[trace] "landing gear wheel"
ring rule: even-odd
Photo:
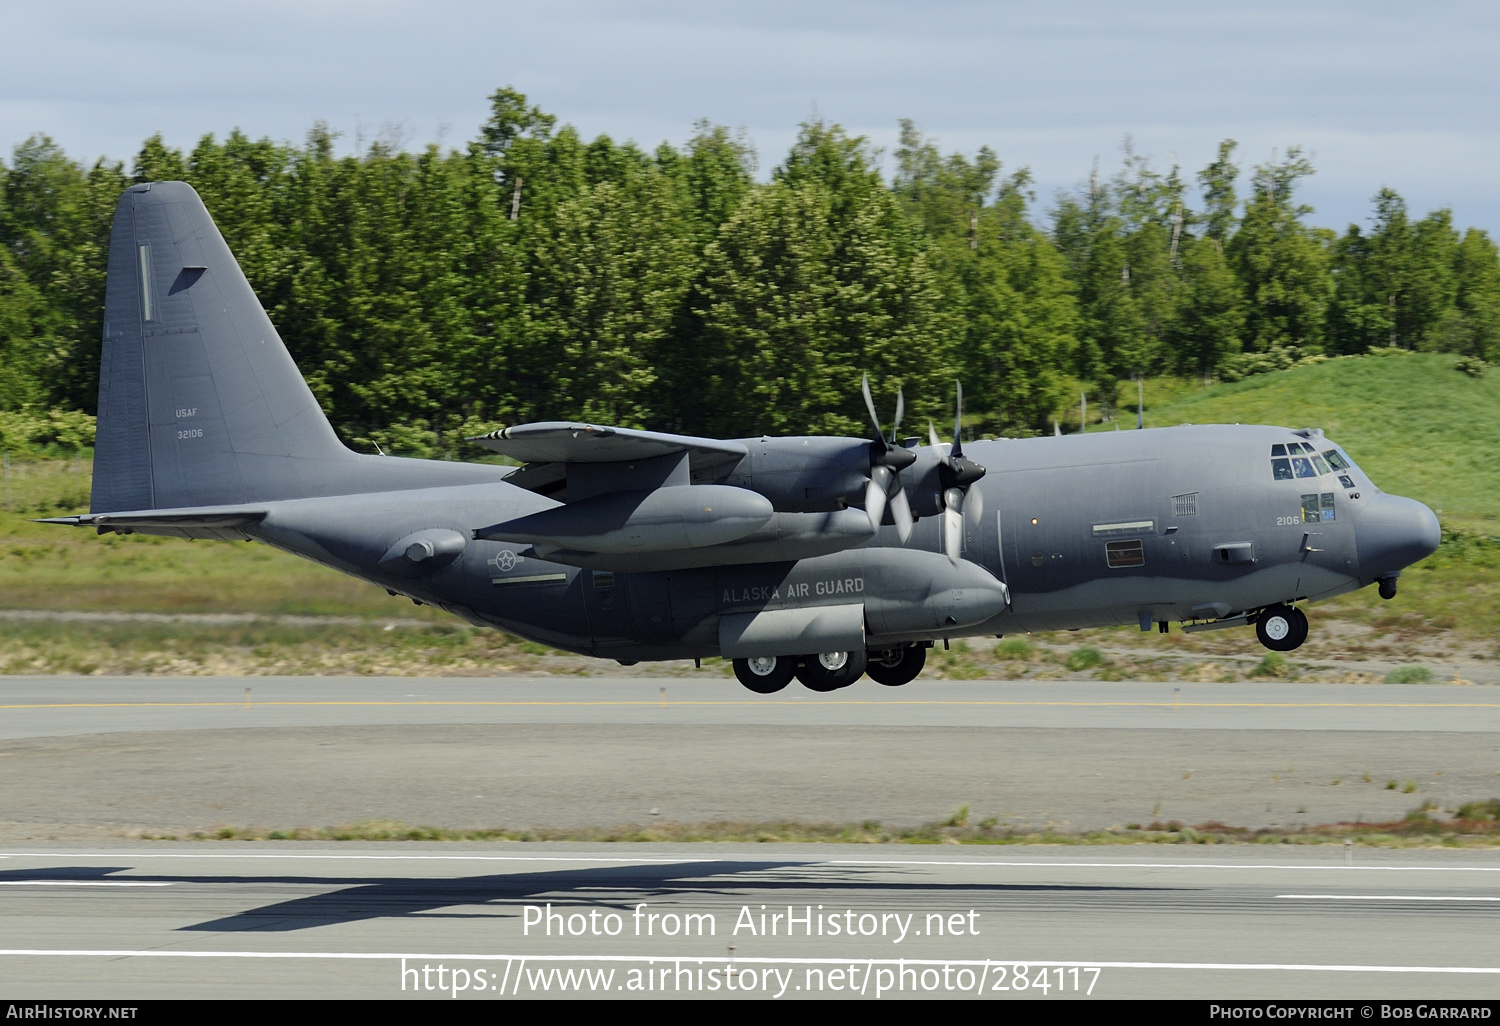
[[[869,653],[865,672],[873,681],[886,686],[902,686],[916,678],[925,664],[926,648],[914,646]]]
[[[816,692],[831,692],[855,683],[866,672],[867,658],[864,649],[845,652],[830,652],[804,656],[796,672],[798,679],[808,688]]]
[[[1257,618],[1255,626],[1258,639],[1268,649],[1279,652],[1291,651],[1299,647],[1306,638],[1308,631],[1306,616],[1299,611],[1288,606],[1278,604],[1265,608]]]
[[[760,694],[770,694],[780,691],[789,684],[796,670],[797,657],[783,656],[762,656],[733,659],[734,672],[740,683],[753,692]]]
[[[1300,609],[1293,607],[1292,611],[1295,621],[1296,643],[1291,647],[1295,648],[1300,647],[1307,639],[1309,632],[1309,622],[1304,612]]]

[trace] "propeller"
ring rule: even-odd
[[[866,488],[865,507],[873,528],[878,531],[883,521],[887,501],[900,539],[905,544],[912,532],[913,520],[904,489],[900,481],[900,472],[916,461],[916,453],[896,443],[904,410],[904,395],[898,387],[895,419],[889,439],[885,438],[872,396],[867,375],[862,375],[862,393],[874,427],[874,439],[870,447],[870,478]]]
[[[979,490],[970,491],[970,486],[987,474],[986,468],[964,457],[962,451],[961,427],[963,404],[961,381],[957,387],[956,411],[953,443],[942,457],[939,475],[943,498],[944,548],[951,562],[956,564],[959,559],[963,526],[966,516],[977,524],[983,515],[982,494]],[[941,443],[933,426],[929,420],[929,436],[932,446],[941,452]]]

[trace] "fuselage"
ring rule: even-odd
[[[956,637],[1170,621],[1212,621],[1280,602],[1322,600],[1393,576],[1437,547],[1438,522],[1425,505],[1381,492],[1333,442],[1316,433],[1258,426],[1186,425],[1174,428],[968,443],[967,455],[985,466],[982,516],[964,520],[961,563],[945,583],[941,517],[922,517],[904,546],[889,526],[852,548],[811,558],[646,572],[593,571],[538,558],[512,542],[473,539],[475,530],[556,506],[555,502],[502,481],[276,502],[248,534],[481,624],[495,626],[556,647],[626,661],[720,655],[721,621],[749,613],[863,605],[869,612],[866,638],[871,647]],[[391,545],[424,531],[448,532],[464,540],[453,562],[419,578],[389,572]]]

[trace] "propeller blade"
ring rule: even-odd
[[[949,508],[944,511],[943,517],[944,529],[944,550],[951,563],[956,565],[960,558],[962,517],[956,510]]]
[[[936,433],[935,428],[929,419],[929,433],[930,445],[935,449],[940,449],[941,443]],[[944,462],[947,462],[947,456],[941,454]]]
[[[875,438],[880,441],[884,441],[884,434],[881,428],[880,421],[873,400],[868,381],[868,377],[865,373],[862,377],[862,392],[865,403],[875,429]]]
[[[904,489],[898,489],[891,500],[891,511],[897,527],[898,536],[904,545],[909,539],[913,529],[913,519]]]
[[[962,385],[961,381],[957,383],[957,395],[955,413],[954,441],[951,451],[951,455],[956,458],[962,455],[961,427],[963,403]]]
[[[891,435],[891,444],[896,444],[898,438],[899,428],[904,415],[904,396],[902,390],[898,386],[898,392],[895,419]]]
[[[949,488],[944,491],[945,508],[943,513],[944,533],[943,539],[945,552],[952,563],[956,564],[959,560],[962,540],[963,521],[962,510],[964,497],[962,490],[955,488]]]
[[[971,485],[967,490],[964,502],[964,516],[977,528],[982,521],[983,513],[983,505],[982,492]]]
[[[878,531],[882,525],[887,496],[886,490],[892,474],[889,468],[882,466],[872,467],[870,478],[866,488],[865,505],[873,530]]]

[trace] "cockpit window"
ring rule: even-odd
[[[1313,466],[1312,462],[1306,457],[1296,457],[1291,460],[1297,478],[1311,478],[1319,476]]]
[[[1274,480],[1290,480],[1294,478],[1290,460],[1286,458],[1275,458],[1271,460],[1273,471]]]
[[[1322,455],[1335,470],[1341,471],[1348,470],[1351,465],[1347,459],[1336,449],[1326,450]]]
[[[1273,444],[1271,448],[1271,457],[1287,456],[1286,445],[1277,443],[1279,444]]]
[[[1330,473],[1329,466],[1320,455],[1314,454],[1311,458],[1320,475],[1325,475]]]

